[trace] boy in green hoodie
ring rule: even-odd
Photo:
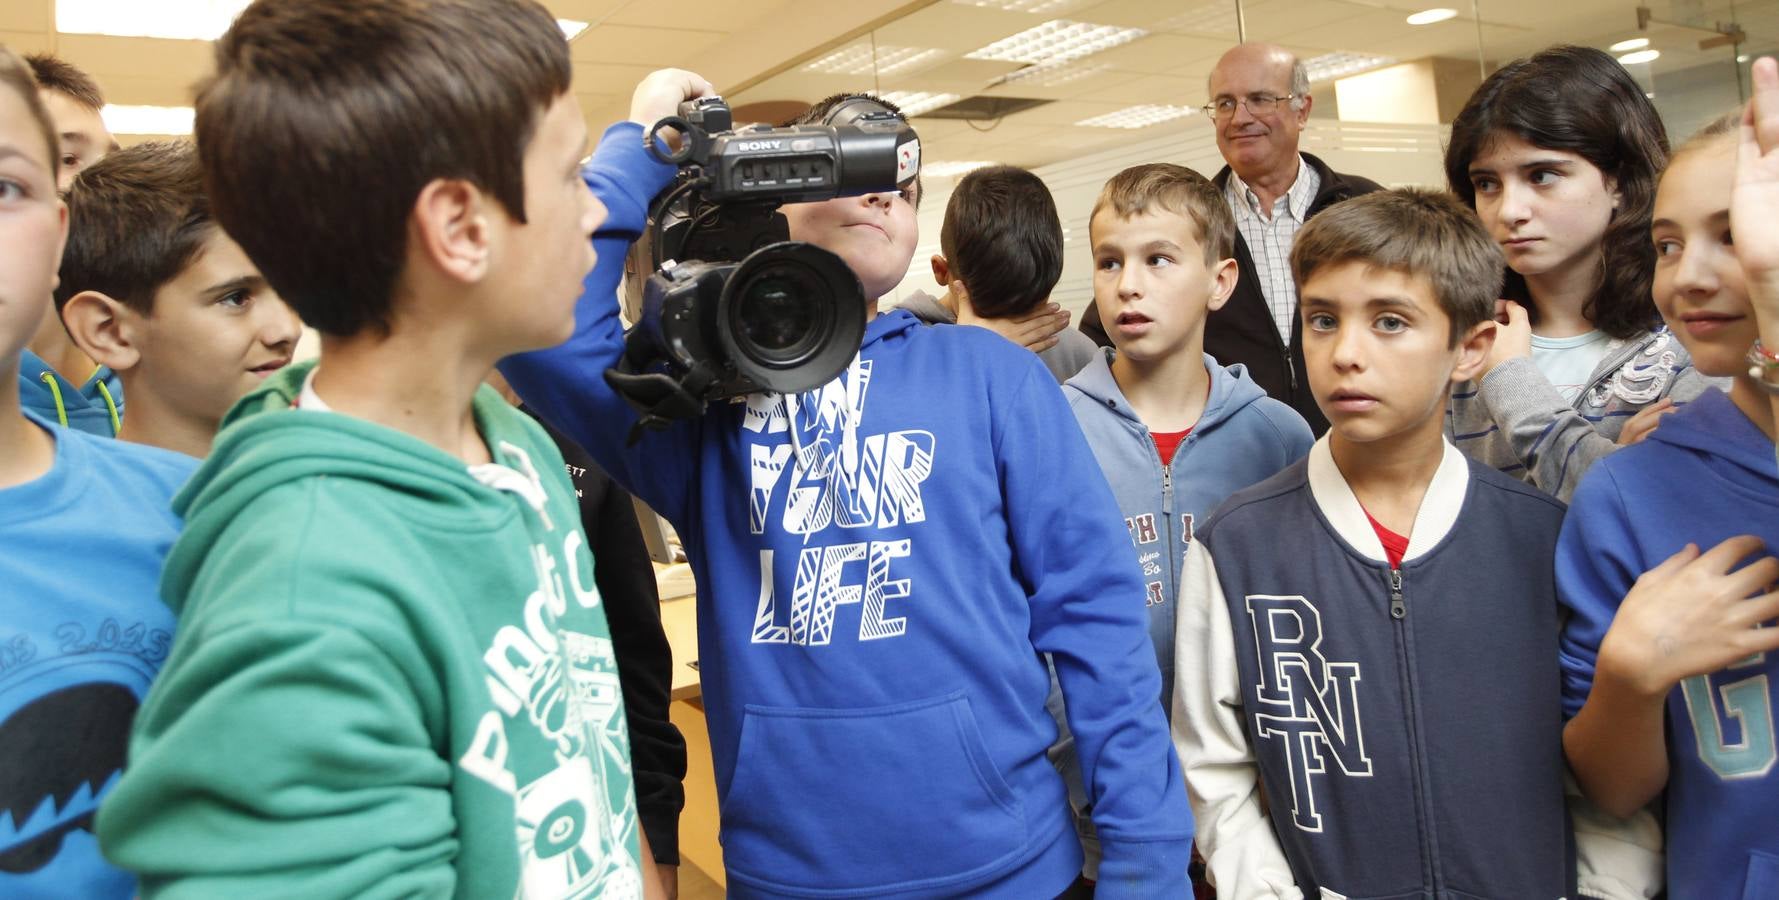
[[[550,13],[531,0],[257,0],[216,44],[216,72],[197,92],[196,134],[215,217],[291,307],[323,336],[320,364],[287,366],[233,408],[205,464],[174,503],[188,527],[168,559],[162,594],[180,618],[170,659],[136,720],[128,772],[99,816],[100,845],[111,860],[137,873],[145,896],[282,896],[635,897],[656,884],[637,825],[628,738],[607,624],[562,459],[541,429],[481,384],[501,356],[565,340],[582,279],[594,261],[588,238],[605,214],[577,174],[589,140],[572,92],[568,49]]]

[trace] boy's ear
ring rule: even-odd
[[[947,287],[952,279],[949,264],[945,257],[940,254],[935,254],[929,259],[934,279],[940,287]]]
[[[1494,344],[1497,335],[1498,323],[1491,318],[1472,326],[1460,339],[1458,360],[1450,378],[1453,383],[1459,383],[1473,379],[1477,375]]]
[[[1221,309],[1231,297],[1239,279],[1239,268],[1236,259],[1221,259],[1213,268],[1211,274],[1212,281],[1210,297],[1207,305],[1210,312]]]
[[[411,252],[417,253],[436,270],[450,279],[467,284],[479,282],[490,268],[492,234],[488,199],[479,188],[462,179],[434,179],[421,189],[410,216]]]
[[[118,372],[128,371],[141,361],[141,344],[140,315],[109,295],[95,291],[83,291],[70,298],[61,311],[62,320],[74,343],[91,359]]]

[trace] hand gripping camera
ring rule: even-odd
[[[899,116],[867,97],[841,103],[821,125],[733,129],[730,108],[718,97],[682,103],[678,115],[661,120],[644,137],[651,155],[680,167],[675,183],[652,202],[647,234],[653,271],[645,283],[638,321],[628,334],[621,363],[604,373],[609,384],[642,414],[637,427],[663,428],[673,420],[698,415],[707,402],[760,391],[791,393],[813,389],[837,377],[858,351],[865,327],[865,293],[856,276],[838,256],[814,245],[790,240],[780,205],[898,190],[915,180],[920,163],[917,133]],[[680,147],[670,153],[659,133],[669,127],[681,133]]]

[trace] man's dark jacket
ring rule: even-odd
[[[1219,310],[1208,314],[1203,349],[1224,365],[1243,364],[1249,376],[1271,396],[1293,407],[1319,437],[1329,427],[1309,389],[1302,348],[1301,322],[1294,313],[1289,347],[1281,338],[1247,245],[1237,232],[1234,257],[1238,262],[1239,280],[1229,301]],[[1343,200],[1382,189],[1379,184],[1361,177],[1336,173],[1314,155],[1303,153],[1303,160],[1320,175],[1320,187],[1309,208],[1310,217]],[[1112,346],[1094,301],[1084,311],[1078,328],[1101,345]],[[1221,192],[1226,187],[1232,171],[1226,166],[1212,179]]]

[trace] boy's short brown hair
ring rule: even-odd
[[[1159,208],[1185,216],[1192,222],[1209,266],[1233,256],[1236,228],[1233,216],[1220,190],[1201,174],[1187,167],[1165,163],[1135,165],[1118,173],[1105,184],[1090,214],[1090,221],[1107,207],[1122,218],[1131,218]]]
[[[86,72],[62,59],[46,53],[28,55],[25,59],[39,88],[56,91],[65,95],[93,111],[100,111],[105,105],[102,93],[96,81]]]
[[[1292,272],[1299,291],[1319,269],[1354,262],[1429,280],[1438,305],[1450,321],[1449,342],[1454,346],[1468,329],[1492,317],[1502,284],[1505,262],[1495,241],[1490,237],[1473,210],[1448,193],[1415,188],[1405,188],[1371,193],[1336,204],[1311,219],[1296,236],[1291,255]]]
[[[534,0],[255,0],[216,44],[216,72],[198,88],[195,128],[204,180],[216,218],[301,319],[324,334],[343,336],[389,325],[397,282],[406,258],[408,221],[421,189],[436,179],[462,179],[493,195],[515,220],[525,221],[522,159],[546,107],[569,90],[572,71],[566,42],[552,15]]]
[[[60,158],[58,132],[38,93],[39,86],[27,64],[9,49],[0,44],[0,85],[11,89],[18,95],[37,126],[45,142],[47,160],[52,178],[56,175],[59,168]]]
[[[214,225],[204,192],[195,148],[189,141],[145,142],[107,155],[77,175],[66,197],[71,221],[54,297],[58,311],[78,292],[95,291],[106,294],[145,316],[152,314],[155,293],[192,264]]]
[[[1046,301],[1060,277],[1063,265],[1063,233],[1052,194],[1037,174],[1012,166],[993,166],[973,170],[959,181],[949,197],[940,233],[941,251],[952,271],[966,286],[973,311],[986,319],[1024,315]]]

